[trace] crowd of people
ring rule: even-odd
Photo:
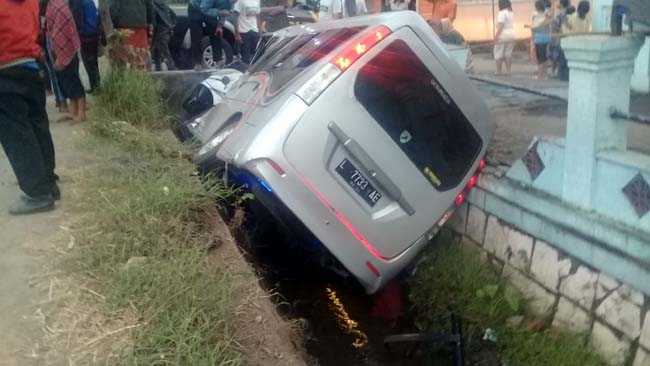
[[[561,46],[561,38],[566,35],[584,33],[589,33],[591,26],[590,21],[587,16],[590,10],[590,3],[586,0],[581,0],[576,8],[570,5],[570,0],[559,0],[555,11],[550,0],[536,0],[535,9],[531,19],[531,24],[524,25],[532,31],[531,45],[532,55],[538,66],[534,79],[545,80],[550,76],[556,77],[562,80],[568,80],[569,76],[568,64]],[[499,0],[499,10],[496,21],[494,56],[496,63],[496,75],[511,75],[512,55],[515,44],[516,36],[514,30],[514,16],[510,0]]]

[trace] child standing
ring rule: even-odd
[[[538,66],[538,70],[537,74],[534,78],[538,80],[547,80],[547,74],[548,49],[549,37],[549,22],[545,5],[543,0],[537,0],[535,3],[535,7],[536,11],[533,14],[532,21],[532,25],[528,25],[524,26],[531,29],[533,33],[533,38]]]
[[[54,58],[54,66],[59,84],[63,97],[70,100],[70,114],[64,117],[64,119],[71,119],[76,122],[81,122],[86,120],[85,104],[85,91],[79,75],[79,59],[77,55],[80,49],[80,40],[76,29],[74,20],[70,9],[64,0],[48,0],[47,5],[46,16],[47,38],[51,41]]]

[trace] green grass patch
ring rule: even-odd
[[[132,309],[137,312],[141,325],[135,331],[132,344],[120,357],[119,364],[131,366],[168,365],[189,366],[240,365],[243,357],[234,345],[233,338],[237,327],[234,312],[238,288],[227,270],[208,265],[207,247],[217,239],[211,230],[216,206],[237,194],[217,181],[199,181],[185,153],[169,132],[157,130],[158,123],[150,123],[150,119],[163,113],[158,104],[159,86],[143,73],[122,72],[105,78],[96,113],[83,146],[89,157],[82,185],[81,201],[88,213],[84,224],[87,228],[78,240],[72,265],[78,271],[86,274],[95,281],[98,291],[104,294],[108,307],[115,310]],[[145,95],[135,96],[134,90],[124,91],[128,86]]]
[[[506,325],[509,318],[526,314],[526,305],[521,295],[504,281],[493,267],[480,257],[478,250],[461,245],[456,240],[449,232],[443,231],[426,250],[411,283],[411,297],[418,326],[425,330],[443,330],[450,310],[453,310],[464,319],[464,331],[469,355],[482,359],[495,359],[494,366],[501,366],[500,360],[508,360],[512,366],[603,366],[607,364],[586,347],[584,336],[549,329],[544,331],[530,330],[529,323],[532,318],[527,317],[521,324],[512,326]],[[497,338],[496,342],[482,340],[486,328],[494,329]],[[484,358],[481,354],[491,354]],[[480,365],[492,365],[487,362]]]
[[[163,87],[162,82],[153,79],[145,73],[126,69],[114,69],[103,77],[101,92],[97,99],[94,116],[101,120],[114,120],[125,121],[136,127],[163,128],[169,125],[164,101],[161,95]]]

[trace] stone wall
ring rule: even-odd
[[[650,302],[643,293],[622,283],[576,259],[571,257],[554,246],[525,233],[471,204],[465,203],[457,211],[447,224],[450,229],[463,236],[463,242],[479,248],[481,254],[501,272],[524,296],[528,301],[529,310],[547,320],[550,324],[585,335],[595,350],[599,352],[613,365],[631,364],[635,366],[650,366]]]

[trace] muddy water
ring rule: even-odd
[[[346,279],[305,260],[305,253],[295,248],[296,243],[286,239],[282,239],[282,235],[274,231],[251,235],[257,230],[249,225],[245,225],[235,233],[242,250],[257,269],[263,284],[274,296],[280,312],[290,319],[303,322],[305,331],[305,345],[310,357],[309,365],[326,366],[372,366],[451,365],[450,356],[446,351],[429,352],[425,346],[393,346],[389,351],[384,345],[383,340],[387,335],[417,332],[413,322],[406,316],[394,321],[379,320],[370,316],[373,303],[373,298],[364,294],[363,290],[350,278]],[[404,313],[408,313],[408,304],[404,301],[403,306]],[[406,299],[406,286],[402,286],[404,300]]]

